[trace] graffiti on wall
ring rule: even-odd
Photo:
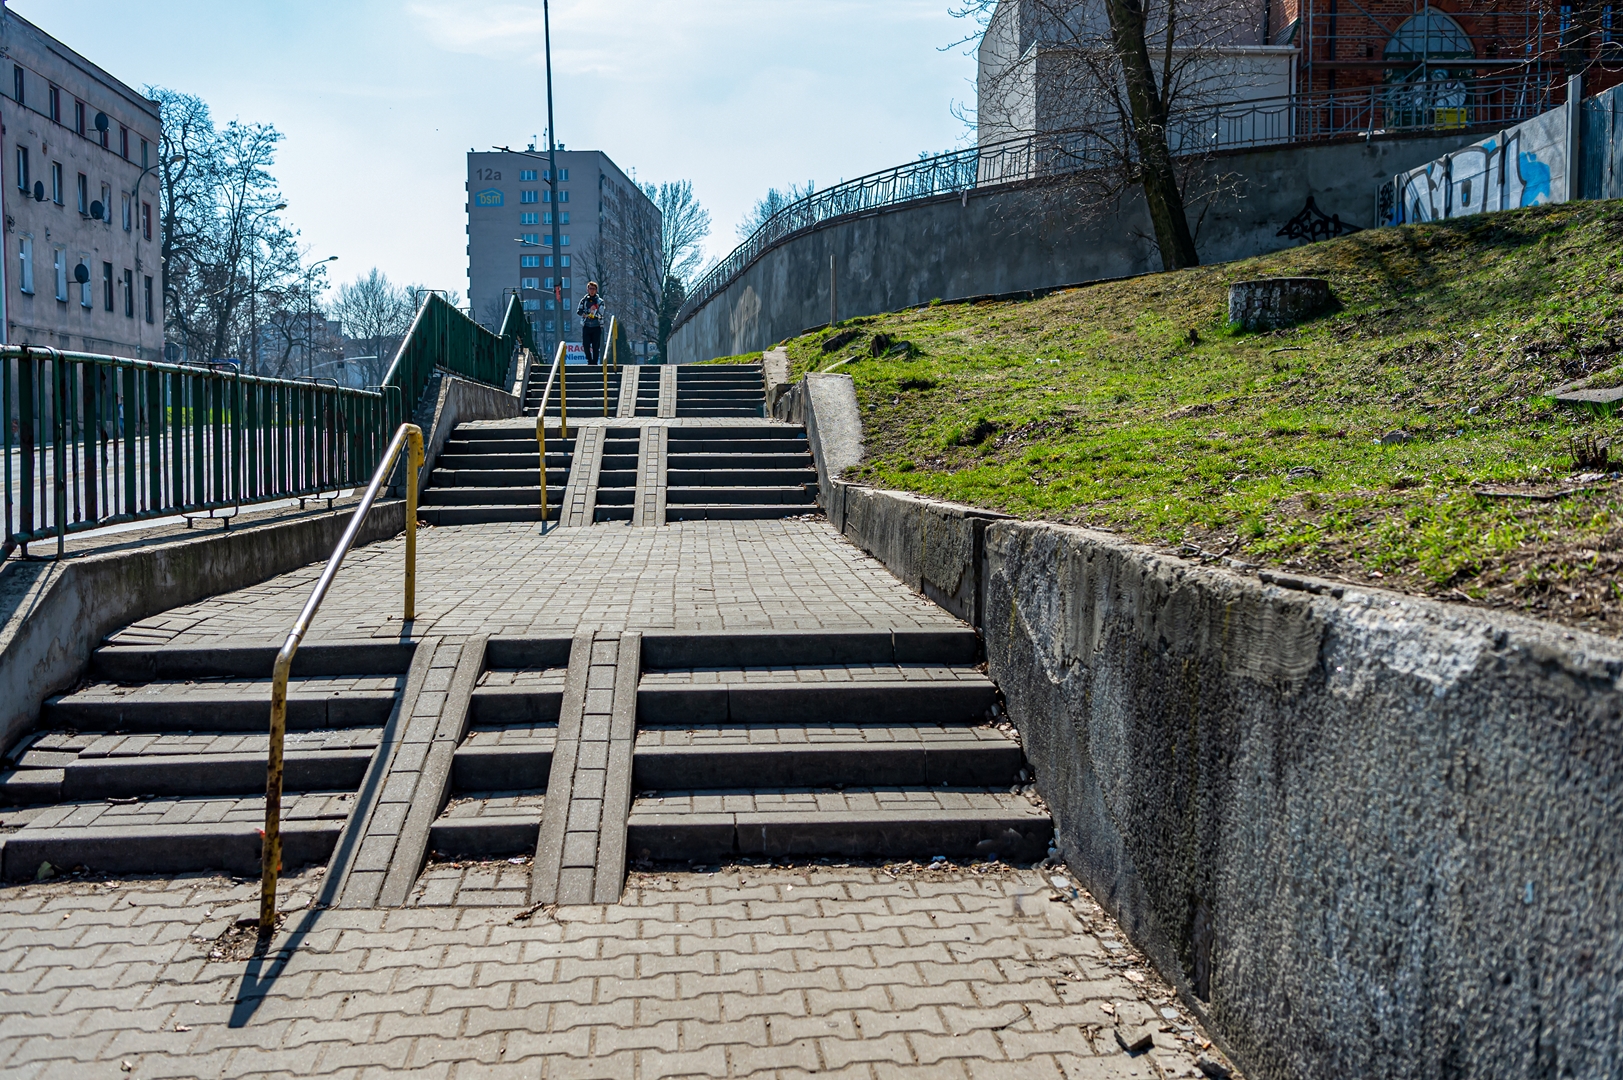
[[[1565,201],[1569,196],[1569,136],[1568,111],[1563,106],[1395,177],[1378,195],[1379,222],[1389,225],[1442,220],[1481,213]]]
[[[1361,227],[1343,221],[1338,214],[1328,215],[1318,208],[1312,195],[1309,195],[1302,210],[1287,222],[1275,235],[1290,239],[1313,242],[1341,236],[1361,231]]]

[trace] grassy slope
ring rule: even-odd
[[[1546,502],[1485,497],[1472,489],[1487,484],[1547,493],[1570,484],[1572,435],[1609,435],[1616,423],[1555,408],[1543,392],[1564,381],[1612,368],[1623,337],[1623,205],[1587,203],[1400,229],[1377,230],[1245,261],[1094,286],[1033,301],[942,305],[854,321],[788,343],[795,374],[858,355],[838,368],[855,377],[870,457],[850,478],[1044,519],[1111,528],[1136,539],[1473,602],[1508,605],[1608,633],[1623,631],[1623,530],[1615,476],[1584,493]],[[1226,329],[1226,287],[1233,280],[1291,273],[1328,277],[1343,310],[1290,330],[1245,336]],[[918,355],[871,360],[866,345],[876,331],[914,342]],[[856,327],[863,336],[830,354],[820,348],[830,333]],[[1413,437],[1393,446],[1377,440],[1396,429]]]

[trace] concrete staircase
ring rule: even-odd
[[[629,522],[632,517],[637,485],[641,436],[638,428],[609,428],[604,431],[604,440],[596,493],[594,522]]]
[[[816,512],[817,475],[803,426],[761,425],[671,427],[667,461],[667,521],[754,519],[794,516]]]
[[[761,364],[706,364],[702,365],[682,365],[677,368],[675,413],[677,417],[765,417],[765,389]]]
[[[539,447],[532,428],[458,425],[447,442],[420,497],[419,519],[438,526],[499,522],[540,522]],[[569,440],[550,436],[547,443],[548,521],[557,521],[576,442],[573,435]]]
[[[215,869],[255,875],[259,868],[259,831],[263,825],[271,671],[276,649],[269,647],[184,649],[114,646],[96,651],[88,684],[46,702],[38,727],[12,750],[0,775],[0,828],[0,876],[7,880],[32,879],[44,862],[61,869],[83,864],[104,872],[165,873]],[[408,643],[309,644],[298,653],[289,690],[283,811],[286,866],[326,860],[334,849],[404,687],[414,648]]]
[[[617,415],[623,367],[620,371],[609,370],[608,376],[607,407],[605,411],[603,367],[578,365],[565,366],[562,377],[567,379],[568,414],[570,418],[603,418]],[[536,416],[541,406],[546,382],[546,369],[541,369],[532,375],[527,388],[524,406],[525,415]],[[546,403],[545,415],[559,417],[561,386],[555,381]]]
[[[663,365],[639,365],[638,369],[639,379],[637,386],[634,415],[638,417],[655,417],[659,415],[660,385],[663,369]]]

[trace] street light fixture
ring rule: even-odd
[[[257,293],[256,268],[258,239],[256,230],[250,229],[250,371],[255,375],[259,374],[258,359]],[[250,217],[250,224],[256,224],[263,217],[286,208],[288,204],[284,202]]]
[[[312,264],[304,274],[306,287],[307,307],[306,377],[313,377],[314,368],[313,353],[313,301],[312,284],[315,273],[327,263],[338,260],[338,256],[335,255]]]

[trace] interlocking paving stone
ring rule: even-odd
[[[640,728],[637,734],[637,748],[675,747],[720,748],[743,746],[835,746],[853,743],[891,745],[924,745],[982,743],[1001,746],[1009,742],[1009,737],[989,726],[940,724],[876,725],[834,722],[820,725],[712,724],[688,726],[652,726]]]
[[[266,961],[210,957],[236,917],[254,912],[258,883],[203,876],[99,885],[63,882],[0,888],[0,1071],[7,1075],[178,1077],[289,1074],[490,1076],[767,1076],[1139,1078],[1193,1077],[1203,1032],[1151,974],[1142,986],[1125,977],[1142,963],[1104,948],[1098,932],[1116,929],[1083,896],[1074,911],[1032,871],[885,871],[876,867],[732,868],[716,873],[632,872],[620,905],[538,911],[519,921],[528,868],[523,862],[431,862],[405,909],[312,911],[307,907],[321,880],[305,873],[284,879],[283,907],[292,909]],[[1147,1054],[1128,1056],[1113,1037],[1117,1016],[1148,1021],[1164,1006],[1176,1011]]]

